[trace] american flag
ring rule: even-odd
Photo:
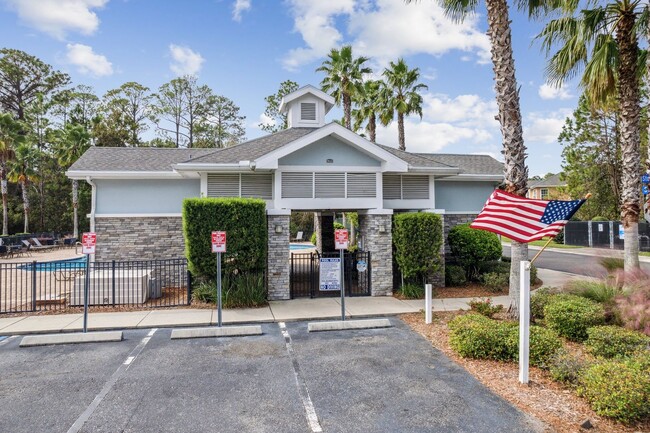
[[[495,190],[487,201],[477,218],[469,226],[473,228],[490,231],[499,234],[516,241],[526,243],[546,237],[555,237],[562,229],[584,202],[585,200],[562,201],[558,200],[541,200],[531,199],[511,194],[501,190]]]

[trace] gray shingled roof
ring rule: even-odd
[[[185,162],[189,163],[206,164],[221,164],[236,163],[247,160],[251,161],[256,159],[304,136],[317,130],[313,128],[290,128],[273,134],[248,141],[207,155],[203,155]]]
[[[409,153],[389,146],[378,144],[378,146],[405,161],[412,167],[440,168],[458,168],[452,165],[443,163],[414,153]]]
[[[195,157],[217,152],[215,149],[187,149],[165,148],[135,147],[96,147],[91,147],[70,167],[69,171],[168,171],[172,172],[172,165]]]
[[[462,174],[495,175],[503,175],[504,171],[504,167],[503,163],[487,155],[452,154],[435,153],[437,154],[418,153],[419,156],[437,161],[437,162],[460,168]]]
[[[558,173],[547,178],[539,181],[534,181],[530,182],[529,188],[548,187],[553,187],[566,186],[568,182],[560,180],[560,174]]]

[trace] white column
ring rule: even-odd
[[[426,284],[425,287],[425,323],[427,324],[431,324],[432,322],[432,284]]]
[[[530,263],[527,261],[520,261],[520,301],[519,312],[520,316],[519,337],[519,381],[523,384],[528,384],[529,380],[529,343],[530,321]]]

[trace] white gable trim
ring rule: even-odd
[[[88,177],[95,179],[156,179],[179,178],[183,178],[180,174],[174,171],[68,171],[64,173],[69,179],[84,180]]]
[[[311,94],[325,102],[326,112],[328,112],[333,107],[335,103],[335,99],[330,95],[318,89],[311,85],[307,85],[289,94],[285,95],[282,99],[279,110],[283,115],[287,110],[290,102],[308,94]]]
[[[265,155],[256,160],[256,167],[262,169],[277,169],[279,159],[328,136],[333,135],[344,143],[352,146],[371,157],[381,161],[381,171],[404,172],[408,172],[408,163],[358,135],[339,124],[335,123],[330,123],[288,144]]]

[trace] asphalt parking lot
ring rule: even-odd
[[[61,432],[347,432],[531,432],[539,430],[539,426],[513,407],[489,391],[396,318],[391,318],[395,327],[386,329],[308,333],[306,322],[287,323],[284,334],[278,324],[264,324],[262,336],[214,339],[170,340],[170,329],[124,331],[123,342],[19,348],[20,337],[0,340],[0,432]]]

